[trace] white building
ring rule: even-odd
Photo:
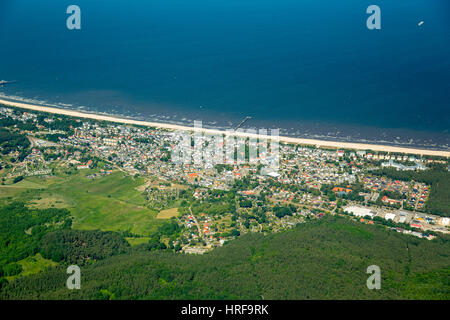
[[[374,211],[368,208],[356,206],[349,206],[345,208],[344,207],[344,211],[352,214],[358,217],[362,217],[369,216],[371,217],[376,216],[377,213]]]
[[[386,213],[384,217],[384,219],[388,220],[392,220],[393,221],[396,216],[394,213]]]

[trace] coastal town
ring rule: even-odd
[[[264,170],[262,163],[240,163],[236,161],[208,166],[200,161],[189,163],[177,163],[171,159],[177,144],[177,136],[173,130],[63,116],[0,106],[0,120],[11,133],[26,137],[28,147],[14,148],[0,145],[0,173],[2,188],[13,186],[30,177],[44,177],[62,175],[81,175],[89,181],[100,181],[118,172],[133,179],[141,179],[144,183],[136,188],[146,200],[145,206],[155,212],[157,218],[169,224],[176,231],[149,236],[153,248],[169,248],[179,252],[201,254],[225,243],[244,233],[253,232],[271,233],[292,228],[299,224],[328,215],[341,215],[362,223],[383,225],[390,229],[421,238],[433,239],[435,232],[449,233],[450,220],[446,215],[430,210],[430,196],[433,186],[417,179],[399,179],[382,173],[391,172],[415,173],[426,172],[437,166],[448,168],[448,158],[442,157],[367,150],[330,148],[279,142],[279,170]]]
[[[0,0],[1,33],[0,70],[0,305],[11,308],[11,314],[63,314],[33,301],[77,301],[75,312],[93,315],[82,307],[96,304],[95,313],[117,309],[129,313],[141,307],[152,314],[159,310],[168,319],[287,318],[321,310],[316,305],[337,300],[330,309],[336,315],[341,304],[346,317],[349,313],[348,301],[403,301],[395,310],[404,317],[418,308],[407,308],[404,301],[450,301],[450,55],[449,0],[376,1],[129,1],[42,1]],[[394,314],[383,308],[367,308],[371,313]],[[15,301],[32,302],[32,308],[19,308]]]

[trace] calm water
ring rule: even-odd
[[[0,0],[0,79],[19,81],[0,89],[1,94],[63,104],[68,107],[118,113],[146,119],[185,122],[195,119],[204,120],[205,124],[228,127],[237,125],[246,115],[254,117],[245,125],[249,127],[281,127],[284,134],[320,137],[339,140],[378,141],[448,149],[450,143],[450,1],[446,0],[345,0],[189,0],[75,0]],[[66,7],[75,2],[82,9],[82,31],[69,31],[66,27]],[[366,28],[366,8],[375,2],[382,8],[382,29],[371,31]]]

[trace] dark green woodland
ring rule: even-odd
[[[246,234],[220,248],[203,255],[185,255],[164,250],[150,251],[146,245],[136,248],[127,248],[125,252],[81,267],[81,290],[68,290],[65,285],[67,278],[65,263],[44,272],[27,277],[22,277],[3,286],[0,295],[0,299],[450,299],[450,249],[448,236],[439,236],[431,241],[397,233],[379,225],[363,225],[345,218],[328,216],[299,226],[289,231],[265,236],[261,234]],[[370,264],[381,267],[381,290],[369,290],[365,284],[369,275],[365,272]],[[104,240],[113,242],[115,247],[122,248],[116,238],[109,235]],[[44,240],[65,234],[49,234]]]

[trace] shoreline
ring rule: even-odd
[[[189,131],[200,131],[209,134],[219,135],[226,134],[225,130],[203,128],[199,129],[192,127],[181,125],[146,121],[122,118],[109,115],[103,115],[53,107],[49,107],[18,102],[7,101],[0,98],[0,104],[7,106],[55,114],[59,114],[78,118],[82,118],[126,124],[131,124],[158,128],[163,129]],[[343,142],[320,140],[316,139],[298,138],[283,136],[279,136],[280,142],[304,145],[312,145],[321,148],[351,149],[356,150],[368,150],[380,152],[396,153],[443,157],[450,158],[450,151],[412,148],[391,146],[387,145]],[[242,132],[238,132],[234,135],[238,136],[255,138],[257,137],[271,139],[270,135],[261,135]]]

